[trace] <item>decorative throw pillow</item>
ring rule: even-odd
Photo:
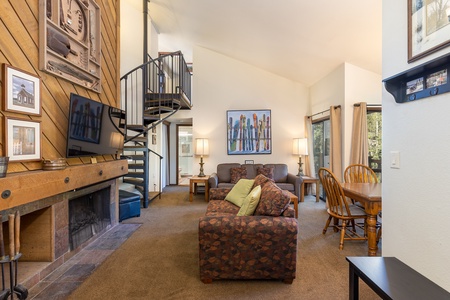
[[[286,194],[273,182],[267,182],[262,188],[260,200],[258,205],[255,211],[255,215],[280,216],[283,212],[290,204],[290,197]]]
[[[241,207],[245,198],[250,192],[251,191],[253,186],[254,180],[250,179],[240,179],[234,186],[225,198],[225,200],[226,200],[236,205],[236,206]]]
[[[247,173],[247,169],[244,167],[240,167],[238,168],[231,168],[230,173],[231,171],[231,183],[235,184],[241,179],[246,179]]]
[[[274,177],[274,168],[272,167],[261,167],[257,168],[257,174],[261,174],[267,177],[268,178],[273,179]]]
[[[238,213],[237,212],[237,216],[248,216],[253,215],[254,212],[259,202],[261,194],[261,186],[257,185],[245,198],[241,207]]]
[[[260,185],[261,187],[262,188],[266,183],[272,181],[273,183],[273,180],[268,178],[265,176],[261,174],[255,177],[255,181],[253,187],[257,187],[255,186]]]

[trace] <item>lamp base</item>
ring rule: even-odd
[[[299,156],[299,161],[298,163],[299,167],[297,176],[300,176],[298,177],[304,176],[303,170],[302,168],[302,164],[303,164],[301,160],[301,156]]]
[[[205,177],[206,175],[204,173],[203,165],[204,165],[203,161],[203,157],[201,157],[200,161],[199,165],[200,163],[200,174],[199,172],[198,177]]]

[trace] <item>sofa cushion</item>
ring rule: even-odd
[[[290,204],[290,197],[286,194],[272,181],[267,181],[262,187],[261,195],[259,203],[255,211],[255,215],[280,216],[283,212]]]
[[[257,170],[257,168],[262,167],[263,167],[263,164],[242,164],[241,166],[246,168],[247,170],[247,178],[249,179],[253,179],[258,175]]]
[[[274,177],[274,168],[272,167],[260,167],[258,168],[257,169],[257,173],[258,175],[261,174],[267,177],[268,178],[273,179]]]
[[[277,183],[280,182],[287,182],[288,168],[289,167],[285,164],[265,164],[264,167],[267,168],[274,168],[273,180]]]
[[[208,203],[206,212],[205,216],[236,216],[240,208],[228,201],[222,200],[213,200]]]
[[[231,168],[239,167],[242,166],[238,163],[222,163],[217,166],[217,171],[218,183],[224,183],[222,182],[229,183],[231,182]]]
[[[234,186],[225,198],[225,200],[226,200],[234,204],[239,207],[241,207],[244,200],[250,192],[252,189],[254,182],[254,180],[250,179],[240,179]]]
[[[247,177],[247,169],[244,167],[234,167],[236,168],[231,168],[230,172],[231,176],[230,182],[232,183],[236,183],[241,179],[246,179]]]
[[[250,192],[244,200],[242,205],[238,213],[237,212],[237,216],[248,216],[253,215],[254,212],[259,202],[261,193],[261,186],[258,185]]]

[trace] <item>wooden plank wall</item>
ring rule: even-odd
[[[5,155],[4,145],[5,141],[4,122],[6,116],[41,121],[41,136],[42,146],[41,153],[42,159],[64,158],[66,154],[66,133],[68,124],[69,104],[69,97],[71,92],[120,108],[119,53],[119,32],[120,1],[114,0],[95,0],[101,11],[101,65],[102,69],[101,86],[102,92],[99,94],[58,77],[53,76],[39,69],[39,0],[0,0],[0,64],[4,63],[36,75],[41,78],[41,92],[42,116],[32,116],[8,112],[0,111],[0,155]],[[42,164],[40,160],[35,162],[19,162],[9,163],[8,173],[21,172],[42,169]],[[90,158],[74,158],[67,161],[71,165],[90,163]],[[98,161],[110,160],[114,157],[96,157]],[[0,74],[0,82],[3,86],[3,74]],[[0,99],[3,99],[2,90]]]

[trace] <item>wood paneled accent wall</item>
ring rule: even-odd
[[[0,114],[0,140],[1,146],[0,155],[5,155],[3,147],[5,142],[4,123],[5,116],[41,121],[41,132],[42,147],[41,154],[43,159],[53,159],[66,156],[66,133],[68,124],[69,104],[69,97],[71,92],[117,107],[120,107],[119,50],[119,32],[120,0],[95,0],[101,11],[101,60],[102,72],[101,76],[102,92],[99,94],[72,83],[39,70],[39,0],[0,0],[0,64],[4,63],[36,75],[41,78],[41,92],[42,116],[38,117],[8,112],[3,112],[3,104]],[[19,162],[9,163],[8,173],[21,172],[42,169],[42,162]],[[90,158],[76,158],[67,160],[70,165],[90,163]],[[98,162],[112,160],[112,156],[97,157]],[[0,74],[0,82],[3,86],[4,77]]]

